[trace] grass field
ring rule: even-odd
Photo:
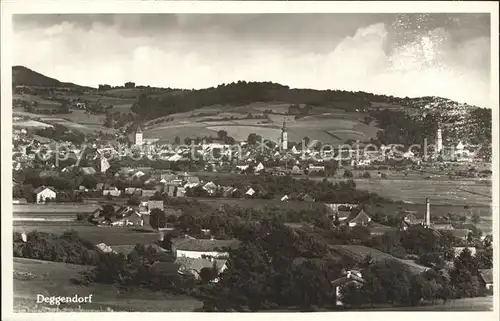
[[[312,115],[297,119],[292,115],[286,115],[289,104],[277,102],[269,103],[254,103],[242,106],[209,106],[186,113],[181,113],[167,116],[175,120],[167,122],[160,122],[164,117],[149,121],[145,125],[144,133],[145,137],[155,137],[172,141],[174,136],[179,136],[182,140],[186,137],[216,136],[218,130],[225,130],[232,137],[239,141],[245,141],[250,133],[255,133],[266,139],[277,141],[280,135],[283,119],[287,120],[288,140],[299,142],[305,137],[325,143],[334,144],[342,144],[348,139],[357,139],[364,141],[374,137],[379,129],[364,124],[360,121],[364,115],[359,113],[347,113],[341,110],[330,110],[326,111],[319,108],[313,108]],[[282,114],[268,114],[268,119],[244,119],[249,112],[257,116],[270,108],[275,113],[284,113]],[[236,118],[231,120],[230,116]]]
[[[452,180],[419,180],[397,179],[355,179],[356,186],[359,189],[377,193],[382,196],[388,197],[394,200],[418,204],[423,204],[426,198],[430,198],[433,204],[451,204],[460,206],[469,205],[489,206],[492,198],[485,195],[491,195],[492,185],[483,185],[468,181]],[[338,181],[343,179],[329,179],[332,181]]]
[[[114,311],[168,312],[189,312],[201,307],[202,303],[191,297],[151,291],[144,289],[132,289],[125,291],[119,289],[112,285],[98,284],[92,284],[88,286],[74,285],[70,280],[77,277],[80,271],[86,271],[89,267],[63,263],[14,258],[14,294],[15,310],[22,312],[27,303],[35,304],[37,293],[46,296],[75,296],[73,295],[86,296],[92,294],[92,304],[81,304],[81,309],[100,310],[110,308]],[[65,306],[73,306],[68,304]]]
[[[32,213],[49,213],[57,215],[59,213],[65,214],[70,213],[76,214],[77,213],[91,213],[100,206],[96,204],[83,204],[79,203],[69,204],[33,204],[13,205],[13,209],[14,215],[21,213],[25,214]]]
[[[90,225],[85,225],[76,222],[73,224],[20,224],[16,224],[12,227],[14,232],[26,232],[35,231],[58,234],[59,235],[65,232],[73,230],[77,232],[82,238],[90,241],[95,244],[104,243],[108,245],[128,245],[140,243],[148,244],[153,243],[158,240],[158,234],[152,231],[143,230],[135,228],[119,227],[101,227]]]

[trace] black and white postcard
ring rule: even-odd
[[[2,5],[2,293],[5,320],[142,318],[125,312],[163,312],[162,318],[194,318],[276,317],[281,318],[424,318],[419,312],[447,312],[445,318],[472,320],[475,316],[463,312],[482,312],[481,321],[498,319],[498,71],[498,2],[330,2],[36,1],[4,1]]]

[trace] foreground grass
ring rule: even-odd
[[[191,297],[160,292],[155,292],[140,288],[132,288],[125,291],[112,285],[100,284],[93,284],[86,286],[73,284],[70,280],[78,277],[79,272],[90,269],[86,266],[18,258],[14,258],[14,312],[32,312],[43,311],[50,312],[54,309],[58,311],[105,311],[109,310],[116,311],[167,312],[188,312],[196,310],[202,306],[201,302]],[[40,304],[36,304],[36,294],[41,294],[45,296],[75,296],[73,295],[86,296],[92,294],[92,304],[67,304],[57,307]]]

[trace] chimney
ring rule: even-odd
[[[426,198],[426,226],[429,227],[430,227],[431,223],[430,214],[430,203],[428,198]]]

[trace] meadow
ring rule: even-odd
[[[155,292],[140,288],[131,288],[124,290],[111,285],[101,284],[91,284],[87,286],[72,284],[71,279],[77,278],[80,272],[90,269],[86,266],[19,258],[14,258],[14,281],[13,285],[14,293],[14,311],[25,311],[27,305],[36,306],[36,294],[41,294],[45,296],[75,296],[73,295],[86,296],[92,294],[92,303],[80,304],[81,310],[91,310],[96,311],[105,310],[109,308],[114,311],[162,312],[189,312],[201,307],[202,303],[191,297],[180,295],[175,295],[163,292]],[[65,304],[65,308],[72,307],[78,309],[76,304]],[[40,303],[39,306],[46,307]]]
[[[278,102],[270,103],[254,103],[242,106],[209,106],[184,113],[180,113],[158,118],[145,123],[144,137],[154,137],[173,140],[174,136],[179,136],[182,140],[186,137],[217,136],[218,131],[223,130],[238,141],[245,141],[250,133],[254,133],[273,141],[277,141],[280,135],[282,124],[285,119],[287,128],[289,141],[299,142],[305,137],[325,143],[334,144],[341,144],[350,139],[365,141],[376,136],[379,129],[373,126],[362,123],[363,113],[348,113],[341,110],[335,110],[316,107],[311,110],[311,115],[297,118],[293,115],[286,115],[289,104]],[[274,113],[267,114],[267,118],[247,118],[247,114],[262,115],[265,110],[270,110]]]
[[[156,232],[144,229],[129,227],[102,227],[75,222],[72,224],[63,223],[59,224],[14,224],[13,229],[14,232],[26,232],[35,231],[58,234],[59,235],[65,232],[73,230],[77,232],[79,236],[95,244],[104,243],[111,246],[114,245],[134,245],[138,243],[149,244],[156,242],[159,237]]]

